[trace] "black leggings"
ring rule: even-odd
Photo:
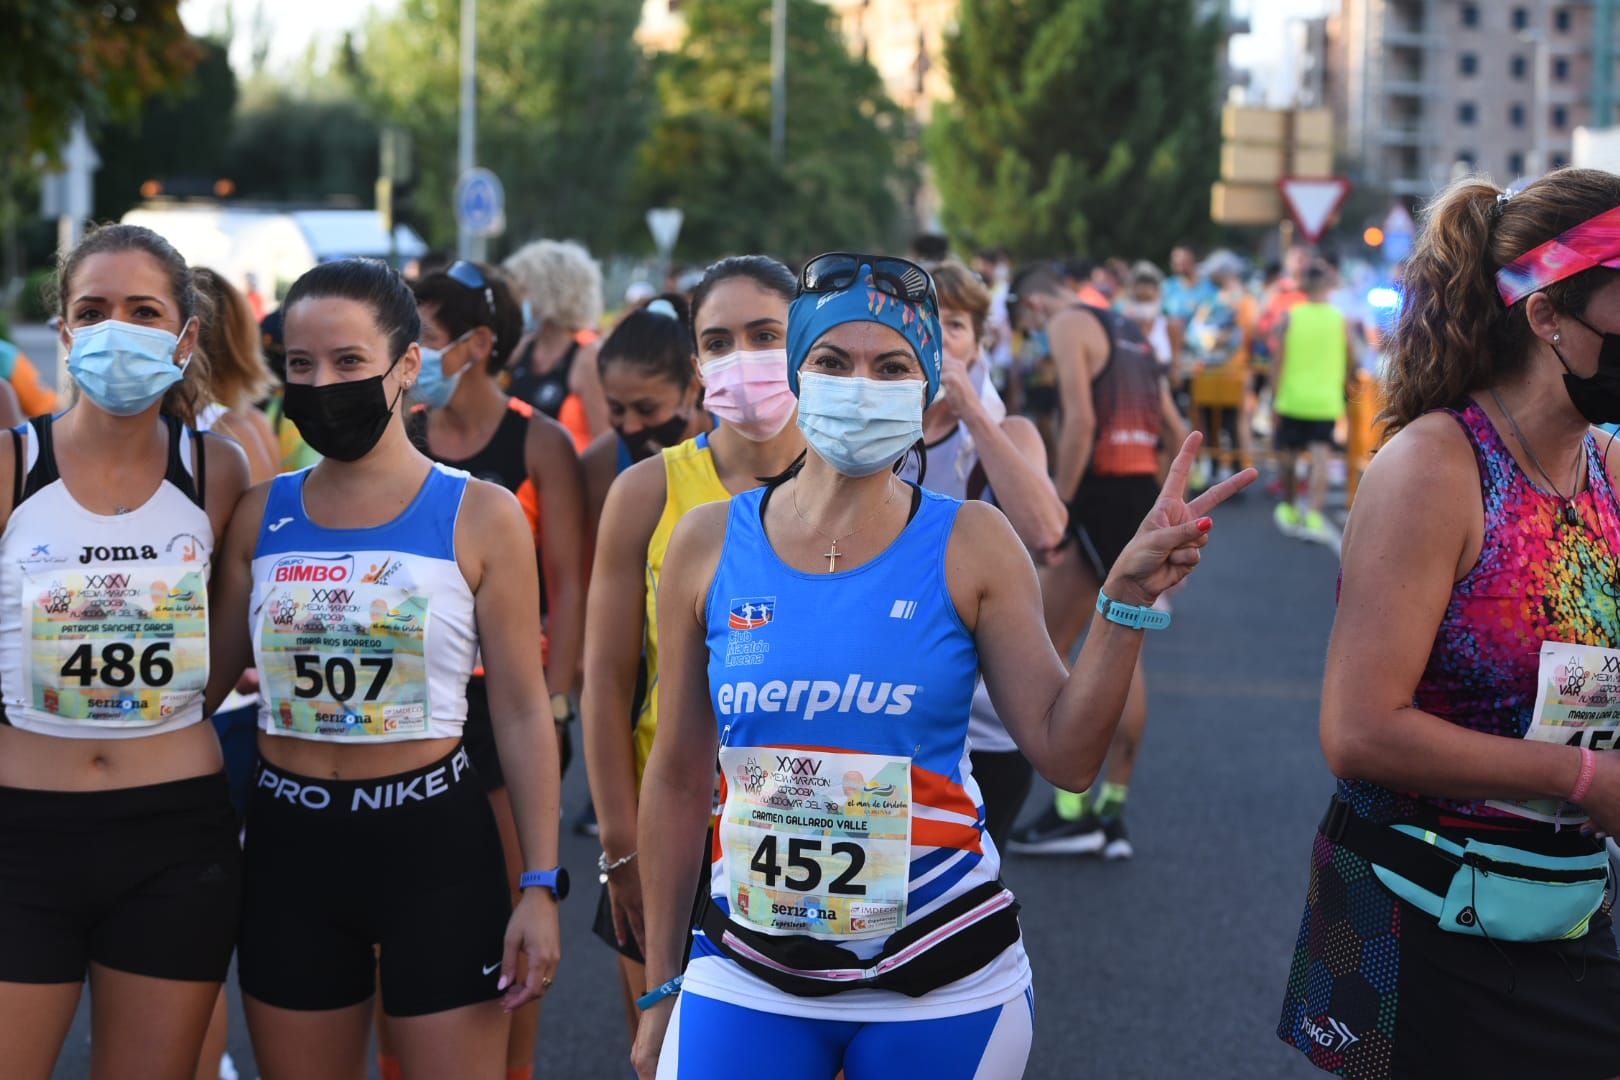
[[[986,820],[986,828],[999,852],[1005,852],[1006,839],[1032,786],[1034,770],[1020,751],[973,751],[970,755],[973,774],[984,800]]]

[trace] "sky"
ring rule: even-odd
[[[193,33],[214,33],[223,30],[227,9],[234,8],[238,30],[231,61],[240,69],[246,69],[251,45],[247,31],[258,7],[262,6],[271,27],[271,49],[268,65],[272,71],[288,69],[300,60],[312,42],[324,50],[340,40],[343,31],[361,26],[372,9],[388,10],[397,6],[399,0],[182,0],[181,15]],[[1320,15],[1337,6],[1337,0],[1232,0],[1237,13],[1248,13],[1253,32],[1233,39],[1232,56],[1234,63],[1255,73],[1255,80],[1274,96],[1283,93],[1290,80],[1291,58],[1286,55],[1291,38],[1286,31],[1290,20]],[[1132,3],[1151,3],[1155,0],[1125,0]]]

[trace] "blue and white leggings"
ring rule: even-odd
[[[842,1069],[846,1080],[889,1080],[903,1076],[927,1077],[931,1080],[1016,1080],[1023,1076],[1033,1038],[1033,989],[1014,1001],[977,1012],[925,1020],[872,1022],[801,1018],[752,1009],[685,992],[677,1002],[660,1055],[657,1080],[755,1080],[764,1075],[776,1080],[831,1080]]]

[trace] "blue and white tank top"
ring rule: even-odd
[[[260,728],[267,733],[330,742],[365,743],[459,736],[467,714],[466,683],[475,666],[478,642],[473,595],[455,558],[455,530],[469,475],[435,463],[414,500],[396,519],[374,528],[323,528],[309,520],[302,501],[309,468],[272,480],[252,564],[251,634],[261,682]]]
[[[760,520],[764,488],[732,498],[726,542],[707,602],[710,693],[719,730],[723,809],[717,824],[711,867],[711,899],[730,919],[757,932],[827,939],[866,959],[879,955],[892,933],[999,875],[999,856],[984,829],[983,803],[968,761],[967,717],[978,674],[977,646],[956,610],[945,579],[945,554],[960,502],[924,490],[917,513],[889,548],[865,565],[832,574],[804,573],[779,560]],[[916,999],[892,991],[853,990],[825,999],[789,995],[745,971],[698,934],[685,985],[697,993],[790,1015],[846,1017],[866,1009],[892,1020],[951,1015],[1010,1000],[1028,985],[1028,964],[1017,944],[972,975]]]
[[[126,513],[103,515],[88,510],[75,499],[57,470],[52,417],[46,414],[11,432],[18,458],[16,501],[0,542],[0,720],[27,731],[66,738],[122,739],[164,734],[200,721],[208,672],[208,586],[214,540],[213,527],[203,505],[206,486],[200,436],[168,415],[169,449],[165,476],[149,499]]]

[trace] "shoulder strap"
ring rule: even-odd
[[[203,476],[203,454],[200,443],[194,442],[195,477],[192,470],[187,468],[181,448],[190,430],[192,440],[198,439],[198,433],[186,427],[177,417],[164,413],[162,417],[169,435],[167,466],[164,478],[200,508],[204,507],[201,491]]]
[[[52,434],[53,416],[47,413],[31,420],[38,445],[36,457],[32,467],[28,469],[23,488],[22,501],[60,478],[54,451],[54,443]]]
[[[12,511],[23,501],[25,475],[24,462],[25,446],[23,436],[19,429],[13,428],[10,432],[14,453],[13,498]]]

